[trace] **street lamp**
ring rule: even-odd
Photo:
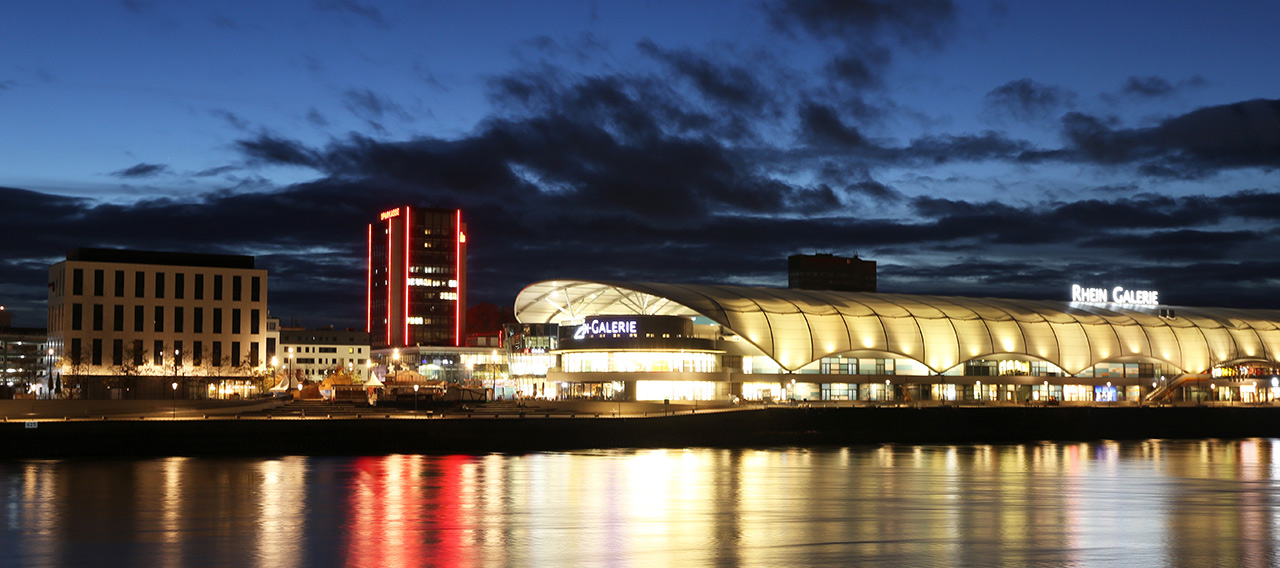
[[[176,381],[170,385],[173,391],[172,408],[172,413],[171,415],[172,419],[176,419],[176,390],[178,385]]]
[[[398,376],[398,368],[400,357],[400,352],[398,348],[393,349],[393,382],[397,382]]]
[[[975,382],[976,396],[978,400],[979,404],[982,404],[983,398],[982,388],[982,384],[980,380]]]
[[[418,408],[418,397],[419,385],[414,383],[413,388],[415,394],[414,398],[415,406],[415,415]]]
[[[288,366],[289,384],[293,384],[292,383],[294,379],[293,374],[294,347],[288,347]]]
[[[49,365],[46,365],[46,371],[49,376],[49,398],[54,398],[54,348],[50,347],[49,350]],[[1276,379],[1272,379],[1273,382]]]
[[[180,351],[175,348],[174,353],[174,385],[175,402],[176,400],[176,387],[178,376],[178,369],[180,358]]]

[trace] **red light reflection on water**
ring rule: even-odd
[[[433,565],[463,566],[472,564],[475,559],[461,552],[473,546],[474,516],[468,513],[475,503],[475,496],[465,489],[465,470],[473,464],[473,458],[465,456],[426,457],[422,456],[393,455],[358,458],[350,481],[348,543],[344,565],[371,567]]]

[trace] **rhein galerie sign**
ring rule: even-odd
[[[1071,290],[1071,302],[1094,303],[1109,303],[1129,305],[1147,305],[1154,306],[1159,305],[1159,292],[1152,290],[1127,290],[1120,286],[1116,286],[1109,290],[1105,288],[1087,288],[1073,283]]]

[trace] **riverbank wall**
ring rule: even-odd
[[[890,408],[771,408],[646,417],[483,416],[420,417],[379,415],[340,419],[323,418],[275,419],[225,417],[128,419],[12,421],[0,423],[0,458],[34,458],[241,455],[375,455],[395,453],[467,453],[556,451],[607,448],[641,448],[822,446],[889,443],[950,444],[1147,439],[1152,438],[1225,438],[1280,437],[1280,408],[1272,407],[994,407],[954,407]]]

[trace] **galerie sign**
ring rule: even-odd
[[[594,319],[579,326],[575,332],[573,338],[577,340],[605,335],[620,334],[635,334],[637,331],[637,320],[607,320],[603,321]]]
[[[1109,291],[1104,288],[1088,288],[1073,284],[1071,294],[1071,302],[1094,303],[1111,303],[1131,305],[1159,305],[1158,291],[1150,290],[1127,290],[1119,286],[1114,287]]]

